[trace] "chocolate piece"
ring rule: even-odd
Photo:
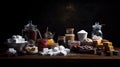
[[[111,51],[106,51],[105,54],[107,56],[113,56],[113,52]]]
[[[115,50],[114,52],[113,50],[113,55],[115,56],[119,56],[119,51]]]

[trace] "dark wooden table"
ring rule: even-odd
[[[66,56],[42,56],[37,54],[33,55],[26,55],[13,57],[0,57],[0,59],[120,59],[120,58],[119,54],[118,56],[107,56],[101,55],[87,54],[77,54],[73,53],[75,54],[71,53],[73,54],[69,54]]]
[[[20,65],[26,65],[24,64],[29,65],[40,65],[44,66],[42,65],[46,66],[50,65],[51,66],[55,66],[57,65],[64,66],[65,64],[70,65],[81,65],[79,66],[83,65],[87,66],[91,65],[96,67],[96,63],[98,65],[102,64],[101,65],[107,64],[108,65],[115,63],[115,65],[117,64],[119,65],[120,54],[119,56],[107,56],[101,55],[87,54],[77,54],[73,53],[75,54],[71,53],[73,54],[69,54],[66,56],[42,56],[37,54],[33,55],[15,56],[17,57],[0,57],[0,63],[7,65],[9,64],[10,65],[15,65],[13,64]]]
[[[62,65],[64,66],[65,64],[70,65],[83,65],[87,66],[85,65],[89,66],[89,63],[91,66],[91,64],[95,66],[96,64],[98,65],[102,64],[100,65],[106,64],[104,65],[108,64],[109,65],[114,63],[117,64],[115,63],[119,64],[120,60],[119,62],[120,56],[107,56],[101,55],[87,54],[69,54],[66,56],[41,56],[37,54],[35,55],[28,55],[13,57],[0,57],[0,62],[1,60],[0,64],[1,63],[12,65],[16,64],[19,65],[17,64],[21,65],[25,64],[30,65],[34,65],[32,64],[39,65],[43,65],[41,66],[45,65],[43,66],[49,65],[54,66],[58,65]]]
[[[66,56],[42,56],[38,54],[30,55],[25,55],[12,57],[3,57],[5,56],[0,57],[0,59],[53,59],[51,60],[56,59],[68,59],[66,60],[70,59],[68,60],[73,59],[71,60],[75,59],[79,60],[77,59],[120,59],[120,48],[117,48],[115,49],[119,51],[119,55],[117,56],[108,56],[102,55],[88,54],[83,54],[71,53]]]

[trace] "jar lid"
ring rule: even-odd
[[[34,29],[38,26],[37,25],[33,25],[32,22],[32,20],[28,21],[29,22],[26,26],[25,24],[25,29]]]
[[[73,29],[74,31],[74,28],[67,28],[65,29],[69,30]]]
[[[65,36],[58,36],[58,38],[65,38]]]

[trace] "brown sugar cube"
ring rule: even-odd
[[[104,39],[100,41],[103,43],[106,42],[109,42],[109,40]]]
[[[109,51],[109,46],[108,48],[109,42],[104,42],[103,45],[105,47],[105,51]]]
[[[103,45],[106,46],[112,46],[112,42],[103,42]]]
[[[103,44],[105,48],[106,51],[114,51],[114,46],[113,48],[112,42],[104,42]]]
[[[109,41],[109,46],[113,46],[111,41],[110,43]]]
[[[102,45],[101,40],[93,40],[93,44],[98,45]]]
[[[110,51],[109,47],[105,47],[104,51],[105,49],[105,53],[106,51]]]
[[[109,51],[115,51],[113,46],[109,46]]]
[[[118,50],[114,50],[113,53],[114,56],[119,56],[119,51]]]

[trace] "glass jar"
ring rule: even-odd
[[[42,38],[41,35],[40,31],[37,29],[37,25],[33,25],[32,22],[33,21],[28,21],[30,22],[26,25],[25,26],[25,27],[22,31],[22,35],[27,41],[32,40],[34,40],[36,43],[36,41],[38,37]]]
[[[74,32],[74,28],[66,28],[66,34],[73,34]]]
[[[65,36],[58,36],[58,41],[56,41],[60,44],[58,45],[62,45],[65,46],[66,45],[65,42]]]
[[[70,40],[73,41],[75,40],[75,34],[65,34],[66,40],[65,38],[66,43],[66,47],[70,47],[68,45],[68,41]]]
[[[100,22],[96,22],[95,25],[92,25],[93,30],[92,31],[92,39],[96,39],[94,40],[98,39],[96,40],[101,39],[99,40],[103,39],[103,34],[101,30],[102,27],[103,26],[98,23]]]

